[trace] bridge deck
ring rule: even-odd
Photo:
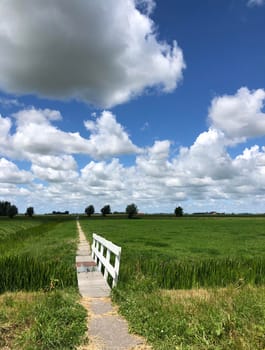
[[[76,258],[77,275],[79,291],[82,297],[89,297],[93,298],[108,297],[111,290],[103,276],[97,269],[96,263],[92,259],[90,246],[85,237],[81,229],[79,229],[79,233],[80,241],[78,247]]]

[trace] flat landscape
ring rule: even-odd
[[[146,337],[156,350],[191,349],[263,349],[265,345],[265,251],[265,217],[226,217],[196,218],[192,217],[174,218],[151,217],[131,220],[126,219],[96,218],[85,219],[80,222],[89,239],[94,231],[122,247],[120,281],[118,287],[113,293],[113,298],[120,306],[120,310],[130,322],[131,329]]]
[[[106,219],[99,217],[81,220],[81,224],[88,233],[95,232],[99,233],[114,241],[118,244],[123,245],[126,252],[131,250],[146,254],[161,254],[176,258],[195,259],[203,257],[215,257],[240,256],[253,257],[261,255],[265,257],[264,247],[265,237],[265,217],[200,217],[186,217],[178,218],[174,217],[164,218],[154,216],[149,218],[133,219],[132,220],[108,217]]]
[[[154,350],[265,350],[265,46],[261,34],[265,32],[265,0],[37,0],[0,0],[0,310],[0,350],[146,350],[145,346]],[[121,327],[116,328],[116,311],[126,318],[131,331],[141,336],[143,346],[123,349]],[[100,252],[93,252],[96,261],[91,261],[88,240],[92,243],[93,232],[104,237],[93,244]],[[106,300],[96,303],[91,296],[102,294],[107,293]],[[106,345],[115,337],[120,346]],[[103,277],[112,285],[111,296]],[[106,239],[121,247],[116,249]]]
[[[131,219],[110,215],[88,217],[80,216],[80,223],[90,242],[94,231],[121,246],[122,252],[118,287],[113,290],[112,298],[128,321],[132,331],[145,337],[155,350],[192,349],[212,349],[259,350],[265,348],[265,217],[174,217],[148,216]],[[75,257],[77,242],[76,217],[66,216],[35,216],[31,218],[19,216],[13,219],[0,218],[0,348],[23,349],[76,349],[84,340],[86,325],[86,312],[78,303],[79,298],[76,284]]]
[[[196,218],[190,217],[178,219],[173,217],[165,219],[158,218],[152,219],[85,220],[81,223],[90,240],[92,232],[98,233],[122,247],[121,282],[126,281],[137,271],[153,277],[162,287],[171,288],[186,288],[206,286],[225,286],[243,279],[247,282],[252,282],[256,284],[265,283],[264,269],[265,259],[264,245],[265,241],[265,218]]]

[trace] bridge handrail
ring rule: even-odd
[[[108,276],[111,275],[112,279],[112,287],[116,287],[118,280],[119,270],[120,264],[121,248],[110,241],[99,235],[93,232],[92,255],[93,260],[97,263],[99,271],[101,271],[103,265],[104,267],[104,277],[107,282],[108,280]],[[110,260],[112,252],[115,256],[115,262],[113,267]],[[104,253],[105,250],[105,255]]]

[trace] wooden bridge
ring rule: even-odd
[[[112,243],[97,235],[93,236],[92,252],[78,221],[77,222],[80,242],[77,249],[76,263],[79,291],[82,297],[81,302],[88,312],[88,321],[89,349],[110,350],[132,350],[141,349],[152,350],[146,345],[145,340],[135,335],[129,334],[127,322],[117,313],[117,309],[113,306],[109,296],[111,289],[106,280],[112,279],[112,287],[117,285],[121,249]],[[88,349],[86,346],[79,349],[81,350]]]
[[[76,263],[78,283],[80,294],[87,297],[104,297],[109,296],[111,288],[108,284],[109,276],[112,280],[112,287],[117,285],[120,261],[121,248],[108,241],[102,237],[95,234],[93,234],[93,239],[92,252],[88,242],[80,226],[79,221],[77,223],[79,234],[79,243],[76,258]],[[111,264],[111,257],[113,254],[115,258],[113,260],[115,261],[114,266]],[[100,272],[103,271],[103,274]]]

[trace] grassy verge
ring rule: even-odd
[[[78,298],[75,259],[77,243],[77,233],[75,220],[52,217],[36,217],[32,219],[26,219],[17,218],[13,220],[4,219],[0,220],[0,227],[4,233],[0,236],[0,348],[19,350],[75,349],[83,340],[86,329],[86,312],[82,306],[78,304]]]
[[[86,311],[76,302],[78,301],[76,291],[69,290],[59,291],[24,293],[7,293],[0,295],[0,349],[26,350],[69,349],[75,349],[83,340],[86,329]]]
[[[153,346],[155,350],[225,350],[229,349],[238,350],[260,350],[265,348],[265,287],[259,287],[243,286],[239,288],[232,286],[223,289],[193,290],[159,290],[151,280],[140,280],[122,289],[116,289],[113,294],[113,298],[120,306],[120,312],[126,317],[129,322],[131,330],[145,337]]]
[[[76,225],[76,221],[57,221],[46,221],[40,225],[26,229],[10,234],[11,238],[9,237],[1,243],[0,250],[0,292],[22,290],[34,291],[43,288],[49,288],[51,281],[57,281],[58,287],[76,287],[77,283],[76,279],[75,262],[76,247],[77,243]]]

